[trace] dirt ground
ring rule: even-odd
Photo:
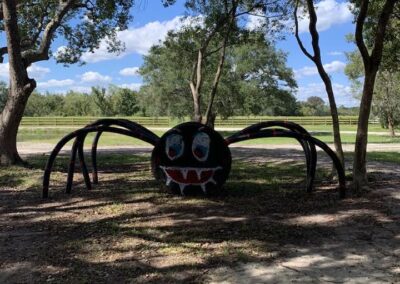
[[[216,198],[174,196],[160,189],[149,173],[148,162],[143,161],[132,165],[103,167],[100,173],[100,185],[90,192],[84,190],[80,174],[72,195],[64,194],[65,172],[61,170],[53,176],[51,197],[48,201],[40,198],[40,168],[29,172],[38,183],[26,184],[11,176],[8,185],[0,185],[0,283],[259,283],[400,283],[400,166],[388,163],[371,163],[371,191],[361,197],[350,196],[343,200],[338,199],[334,182],[319,181],[315,193],[308,195],[281,170],[273,169],[303,163],[303,154],[295,149],[266,149],[237,147],[232,149],[233,162],[250,166],[249,170],[239,167],[233,170],[224,195]],[[267,170],[278,179],[267,184],[261,179],[252,178],[252,172],[267,164],[272,165]],[[124,155],[129,153],[147,158],[150,149],[125,149]],[[320,156],[319,165],[329,167],[327,158]]]

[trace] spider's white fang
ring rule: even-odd
[[[187,179],[187,175],[189,170],[187,169],[182,169],[181,173],[182,173],[184,179]]]
[[[195,170],[197,175],[197,176],[199,180],[201,179],[201,175],[202,171],[201,169],[197,169]]]
[[[182,195],[184,194],[184,189],[189,185],[196,185],[201,187],[203,192],[207,194],[206,184],[210,182],[214,184],[218,184],[214,179],[214,175],[216,171],[223,169],[220,166],[211,168],[205,168],[183,167],[171,167],[159,166],[164,172],[166,176],[166,185],[169,186],[173,180],[179,187]]]
[[[179,184],[181,195],[184,195],[184,190],[186,186],[185,184],[179,183]]]

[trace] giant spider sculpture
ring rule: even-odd
[[[344,170],[340,161],[334,152],[323,142],[313,137],[301,126],[292,122],[282,121],[275,121],[263,122],[252,125],[224,139],[220,134],[211,128],[197,122],[189,122],[178,125],[166,132],[161,138],[146,128],[134,122],[124,119],[101,119],[69,134],[62,138],[50,154],[44,174],[43,183],[43,199],[48,197],[50,175],[56,157],[65,144],[75,138],[72,148],[66,187],[66,193],[71,192],[77,154],[78,155],[86,188],[90,190],[92,186],[85,160],[83,148],[85,139],[88,133],[96,133],[92,146],[91,154],[92,158],[92,180],[94,184],[98,184],[97,153],[97,145],[103,132],[110,132],[124,135],[139,139],[154,146],[151,158],[152,172],[156,179],[164,183],[170,189],[183,195],[192,190],[201,190],[206,194],[218,193],[228,177],[231,167],[231,153],[228,145],[245,140],[267,137],[287,137],[297,139],[304,151],[306,160],[307,172],[307,179],[306,188],[308,193],[312,191],[317,161],[316,145],[326,152],[332,160],[337,171],[339,183],[339,193],[342,199],[345,195],[345,177]]]

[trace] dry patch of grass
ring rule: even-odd
[[[32,169],[18,168],[0,168],[1,191],[0,240],[5,245],[0,248],[0,282],[12,282],[89,283],[105,281],[112,283],[147,282],[155,283],[204,282],[214,268],[252,262],[274,263],[294,252],[293,248],[316,248],[323,243],[334,243],[344,247],[346,243],[335,236],[337,229],[345,229],[351,217],[337,218],[338,212],[345,212],[356,203],[358,207],[386,214],[382,204],[371,206],[369,199],[364,203],[350,199],[339,201],[334,182],[327,179],[328,168],[319,172],[318,179],[319,187],[311,196],[305,193],[305,170],[303,164],[296,162],[279,163],[269,162],[250,163],[244,160],[235,160],[229,180],[220,196],[212,198],[197,196],[182,197],[173,195],[165,190],[151,176],[148,155],[109,154],[99,156],[100,182],[91,192],[86,191],[80,174],[76,173],[76,180],[71,196],[64,193],[66,174],[67,157],[62,157],[58,160],[51,184],[50,199],[44,201],[40,198],[42,168],[46,159],[42,156],[29,158]],[[376,217],[372,212],[367,222],[377,225],[371,221]],[[321,222],[317,214],[322,214],[325,221]]]

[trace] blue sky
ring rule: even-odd
[[[83,59],[88,63],[83,66],[74,65],[67,67],[57,63],[52,59],[46,62],[39,62],[30,67],[30,75],[35,78],[38,83],[38,90],[42,92],[48,91],[65,93],[69,90],[85,91],[89,92],[91,86],[106,86],[113,84],[138,90],[141,84],[141,78],[135,73],[142,63],[142,57],[151,46],[164,38],[169,29],[178,29],[182,24],[180,18],[185,12],[183,5],[183,0],[178,1],[173,7],[164,8],[159,0],[148,1],[136,1],[141,4],[133,8],[131,12],[134,18],[128,30],[120,32],[118,36],[126,45],[126,50],[120,55],[107,53],[104,46],[92,54],[84,54]],[[323,0],[318,5],[317,11],[318,17],[318,29],[320,33],[320,40],[323,62],[332,79],[338,105],[354,106],[359,103],[352,98],[348,81],[343,72],[346,61],[344,52],[352,50],[356,47],[345,40],[345,35],[354,32],[353,18],[348,8],[348,2],[336,0]],[[288,53],[288,64],[294,71],[299,86],[296,96],[298,100],[304,100],[308,97],[314,95],[319,96],[327,101],[323,83],[319,77],[313,64],[300,50],[292,34],[288,34],[285,41],[278,42],[277,47]],[[301,20],[300,25],[300,32],[305,44],[309,47],[310,40],[307,31],[307,20]],[[8,74],[7,63],[0,64],[0,80],[7,80]],[[54,42],[54,51],[66,44],[62,39]],[[249,19],[249,26],[256,23],[253,19]]]

